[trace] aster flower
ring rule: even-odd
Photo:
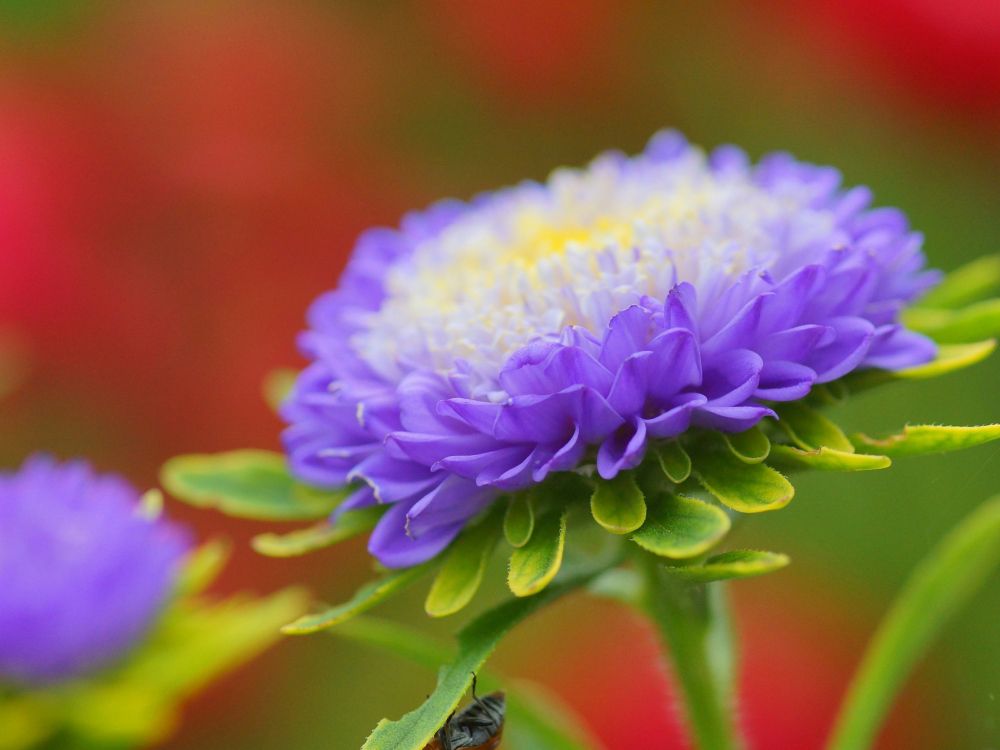
[[[398,230],[374,230],[362,236],[337,290],[318,299],[300,344],[313,362],[302,374],[283,412],[290,425],[284,437],[294,474],[316,486],[366,485],[343,506],[391,505],[372,535],[369,550],[387,567],[411,566],[439,554],[474,517],[505,492],[519,491],[591,462],[604,480],[639,465],[651,446],[699,428],[735,433],[777,416],[774,404],[804,399],[816,385],[836,380],[859,368],[903,369],[932,360],[936,345],[899,324],[899,313],[939,277],[925,268],[920,239],[897,209],[871,209],[867,188],[841,189],[837,170],[809,165],[777,153],[752,166],[741,150],[727,146],[707,156],[671,131],[657,135],[639,157],[605,154],[583,170],[559,170],[544,184],[529,183],[477,197],[469,203],[445,202],[406,217]]]
[[[28,459],[18,471],[0,473],[0,725],[5,727],[4,747],[31,747],[61,732],[95,741],[114,741],[124,746],[164,735],[177,702],[212,675],[250,656],[272,640],[275,626],[300,610],[301,597],[285,594],[266,600],[219,604],[199,603],[190,596],[209,580],[224,558],[217,544],[193,552],[187,532],[159,517],[154,492],[142,503],[139,491],[118,475],[97,473],[84,461],[57,462],[43,455]],[[127,716],[122,715],[119,702],[131,694],[136,697]],[[202,653],[207,642],[221,638],[229,642],[214,646],[211,658]]]
[[[59,464],[44,456],[28,460],[19,472],[0,476],[0,633],[0,680],[21,683],[50,682],[74,677],[94,670],[123,655],[144,634],[168,598],[190,543],[184,532],[160,520],[149,520],[137,512],[139,493],[120,477],[97,474],[82,461]]]
[[[534,611],[576,587],[628,602],[650,618],[668,649],[693,737],[700,748],[740,747],[732,709],[730,636],[721,581],[769,573],[788,564],[787,555],[756,550],[715,551],[738,515],[782,508],[795,492],[785,472],[883,470],[898,456],[957,450],[1000,439],[1000,426],[910,425],[884,438],[845,432],[822,409],[870,388],[900,380],[936,377],[975,363],[992,352],[1000,325],[1000,301],[982,299],[1000,284],[1000,259],[985,259],[946,277],[926,268],[920,238],[899,210],[873,207],[867,188],[841,189],[839,173],[776,153],[753,165],[740,150],[726,146],[706,155],[670,131],[656,136],[640,156],[604,155],[582,170],[557,170],[545,184],[528,183],[463,202],[446,201],[405,217],[398,229],[374,229],[362,235],[337,289],[316,300],[300,344],[310,363],[296,378],[282,372],[269,380],[265,392],[286,420],[285,455],[253,450],[173,458],[163,469],[163,484],[175,497],[235,516],[274,520],[321,519],[317,526],[255,537],[255,549],[271,557],[303,554],[371,530],[368,548],[386,572],[343,603],[300,618],[282,629],[297,635],[343,624],[435,570],[424,608],[433,617],[452,615],[471,603],[499,547],[507,559],[507,582],[514,598],[484,612],[458,634],[458,651],[425,704],[397,721],[379,723],[363,750],[421,750],[434,737],[505,632]],[[968,552],[967,571],[980,570],[998,525],[992,509],[954,547]],[[348,631],[414,659],[413,638],[360,619]],[[860,691],[866,722],[885,707],[869,710]]]

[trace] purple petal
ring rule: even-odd
[[[463,528],[464,522],[459,522],[431,529],[417,538],[409,537],[406,532],[406,516],[414,502],[394,504],[377,524],[369,539],[368,550],[380,563],[388,568],[394,569],[410,567],[426,561],[434,557],[447,547]]]
[[[598,474],[605,479],[612,479],[622,470],[633,468],[640,463],[645,454],[647,429],[645,421],[640,419],[622,427],[603,442],[598,452],[597,461]]]

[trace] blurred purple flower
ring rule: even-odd
[[[706,156],[672,131],[658,134],[639,157],[605,154],[583,170],[557,170],[546,184],[528,183],[463,202],[447,201],[405,217],[399,230],[375,229],[362,235],[338,289],[316,300],[300,344],[312,362],[301,375],[283,414],[290,424],[284,436],[294,473],[321,487],[365,482],[344,508],[392,504],[370,539],[369,550],[387,567],[410,566],[434,556],[502,492],[522,489],[591,459],[604,479],[640,463],[651,440],[675,437],[693,427],[739,432],[774,414],[768,403],[801,399],[814,387],[865,366],[897,370],[934,357],[933,342],[898,325],[898,312],[938,278],[925,270],[920,238],[897,209],[869,209],[871,193],[863,186],[841,191],[839,172],[774,153],[754,167],[740,149],[725,146]]]
[[[29,684],[53,682],[75,677],[108,664],[134,644],[146,631],[171,592],[178,566],[188,547],[187,537],[178,529],[159,520],[148,520],[139,513],[139,493],[121,477],[96,474],[83,460],[60,464],[40,455],[28,460],[18,472],[0,474],[0,683]]]

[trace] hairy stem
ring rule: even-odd
[[[643,554],[639,559],[646,583],[642,607],[654,624],[670,659],[687,721],[697,746],[703,750],[734,750],[745,747],[735,722],[735,699],[736,657],[722,583],[692,584],[676,579],[654,556]]]

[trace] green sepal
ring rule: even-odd
[[[264,556],[282,558],[301,556],[333,545],[367,532],[373,529],[386,510],[388,506],[376,505],[370,507],[344,511],[333,522],[324,521],[312,526],[283,534],[268,532],[254,536],[251,541],[251,545],[255,551]]]
[[[648,499],[648,512],[645,524],[630,537],[634,542],[647,551],[666,558],[683,559],[702,554],[712,547],[729,531],[731,524],[729,517],[720,507],[696,499],[677,495],[665,495]]]
[[[917,308],[943,308],[954,309],[982,299],[990,294],[992,290],[1000,286],[1000,255],[992,255],[979,258],[958,268],[947,274],[940,284],[930,289],[917,304]]]
[[[432,617],[443,617],[451,615],[461,610],[470,603],[480,586],[488,563],[502,532],[502,506],[497,505],[486,517],[474,525],[467,527],[449,547],[433,582],[425,602],[425,611]]]
[[[657,460],[663,472],[672,483],[681,484],[689,478],[692,468],[692,460],[679,441],[675,440],[653,443],[653,450]]]
[[[392,571],[381,578],[367,583],[361,587],[349,601],[314,614],[307,614],[282,627],[281,632],[291,635],[300,635],[312,633],[332,627],[376,606],[416,581],[431,570],[434,560],[413,567]]]
[[[261,450],[240,450],[225,453],[184,455],[169,459],[161,470],[161,483],[173,497],[197,507],[213,508],[227,515],[247,519],[278,521],[313,520],[328,515],[351,490],[321,491],[299,483],[288,472],[286,459],[282,454]]]
[[[798,447],[805,451],[811,451],[825,447],[839,452],[854,453],[854,446],[840,427],[820,412],[804,404],[794,402],[781,405],[777,410],[779,415],[778,425]]]
[[[741,433],[723,433],[723,437],[731,452],[739,459],[745,463],[752,464],[761,463],[768,457],[771,445],[769,439],[757,425]]]
[[[265,402],[274,412],[278,412],[291,393],[299,374],[296,370],[289,368],[280,368],[272,371],[266,375],[262,385],[262,391]]]
[[[535,524],[535,514],[533,506],[531,491],[523,491],[513,495],[510,499],[506,509],[503,521],[503,529],[505,538],[510,545],[516,548],[523,547],[531,538]]]
[[[143,493],[140,498],[139,505],[136,512],[144,519],[150,521],[154,521],[160,518],[163,512],[164,498],[162,491],[156,488],[153,488]]]
[[[526,597],[535,595],[545,589],[559,571],[564,556],[567,522],[567,513],[565,509],[549,509],[537,519],[534,531],[530,539],[524,546],[514,549],[510,557],[507,580],[510,590],[518,597]]]
[[[988,443],[1000,438],[1000,424],[976,426],[910,425],[905,426],[902,432],[883,438],[874,438],[862,433],[853,434],[851,439],[859,451],[866,452],[876,450],[880,453],[891,456],[918,455],[956,451]]]
[[[698,443],[698,449],[693,458],[693,472],[699,483],[722,503],[739,512],[752,513],[779,509],[787,505],[794,495],[794,488],[784,476],[774,469],[764,464],[748,464],[735,457],[722,438],[714,434],[708,434]]]
[[[602,569],[596,569],[578,575],[553,586],[536,596],[510,600],[482,614],[458,633],[458,652],[452,661],[440,671],[435,690],[422,705],[396,721],[381,720],[364,744],[362,750],[423,750],[458,705],[470,687],[473,674],[479,672],[487,659],[510,629],[538,609],[572,590],[589,583]],[[543,516],[536,535],[546,520]]]
[[[597,479],[590,503],[592,516],[597,523],[610,533],[622,535],[635,531],[643,525],[647,514],[645,497],[637,484],[633,472],[623,471],[610,480]]]
[[[876,386],[895,381],[928,379],[937,377],[975,365],[987,358],[996,348],[997,342],[993,338],[982,341],[965,344],[941,345],[935,359],[931,362],[910,368],[892,371],[873,369],[857,370],[844,377],[841,381],[854,393]]]
[[[935,309],[925,307],[908,310],[903,319],[908,328],[927,335],[939,343],[954,344],[980,340],[1000,334],[1000,299],[991,299],[978,302],[959,310]]]
[[[791,560],[786,554],[753,550],[733,550],[709,557],[702,565],[676,566],[663,568],[671,573],[688,581],[699,583],[754,577],[776,571],[787,566]]]
[[[892,464],[891,459],[884,455],[844,452],[824,447],[813,450],[802,450],[792,446],[776,444],[772,446],[771,462],[784,469],[810,469],[824,471],[867,471],[887,468]]]

